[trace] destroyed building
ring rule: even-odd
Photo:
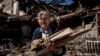
[[[7,56],[7,55],[10,56],[22,55],[24,56],[26,55],[31,56],[31,53],[30,55],[25,53],[27,50],[28,49],[30,49],[30,45],[34,29],[39,26],[37,22],[37,13],[41,10],[45,10],[49,12],[51,17],[52,24],[59,27],[60,30],[64,29],[68,27],[71,29],[75,30],[75,32],[68,38],[64,38],[66,39],[64,43],[66,46],[68,50],[65,56],[67,55],[70,56],[76,56],[74,55],[81,56],[92,56],[92,55],[96,56],[100,56],[100,22],[100,0],[70,0],[74,2],[70,4],[67,4],[71,1],[69,0],[52,0],[48,2],[48,0],[44,1],[46,0],[0,0],[1,4],[0,2],[0,56],[2,55]],[[88,32],[87,30],[84,34],[83,32],[88,29],[90,30]],[[65,1],[65,4],[61,4],[59,3],[64,3]],[[14,7],[16,8],[18,9],[14,9]]]

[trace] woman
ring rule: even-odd
[[[41,45],[41,42],[45,43],[44,44],[44,46],[52,51],[53,52],[45,56],[53,56],[58,55],[56,56],[61,56],[65,54],[66,50],[65,46],[59,47],[56,46],[53,41],[49,40],[48,37],[49,36],[55,32],[56,30],[57,32],[57,28],[56,28],[51,25],[50,24],[50,17],[48,12],[46,11],[41,11],[39,12],[37,18],[38,16],[38,22],[40,26],[41,27],[36,28],[33,34],[32,41],[32,45],[33,45],[37,47]],[[36,50],[37,52],[42,49],[42,48],[43,47],[39,48]],[[42,41],[42,40],[43,40],[44,41]]]

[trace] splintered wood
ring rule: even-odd
[[[49,40],[55,41],[61,39],[66,35],[70,35],[73,31],[72,29],[68,28],[64,29],[59,33],[58,31],[59,34],[58,34]]]

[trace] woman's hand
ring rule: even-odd
[[[32,41],[32,45],[36,46],[40,46],[42,41],[41,39],[36,39]]]
[[[59,51],[59,47],[58,49],[52,40],[51,42],[47,37],[45,40],[44,38],[44,46],[45,46],[50,50],[56,53]]]

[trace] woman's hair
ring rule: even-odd
[[[43,14],[47,17],[49,18],[50,16],[48,12],[46,11],[40,11],[37,16],[37,19],[40,19],[41,15],[43,15]]]

